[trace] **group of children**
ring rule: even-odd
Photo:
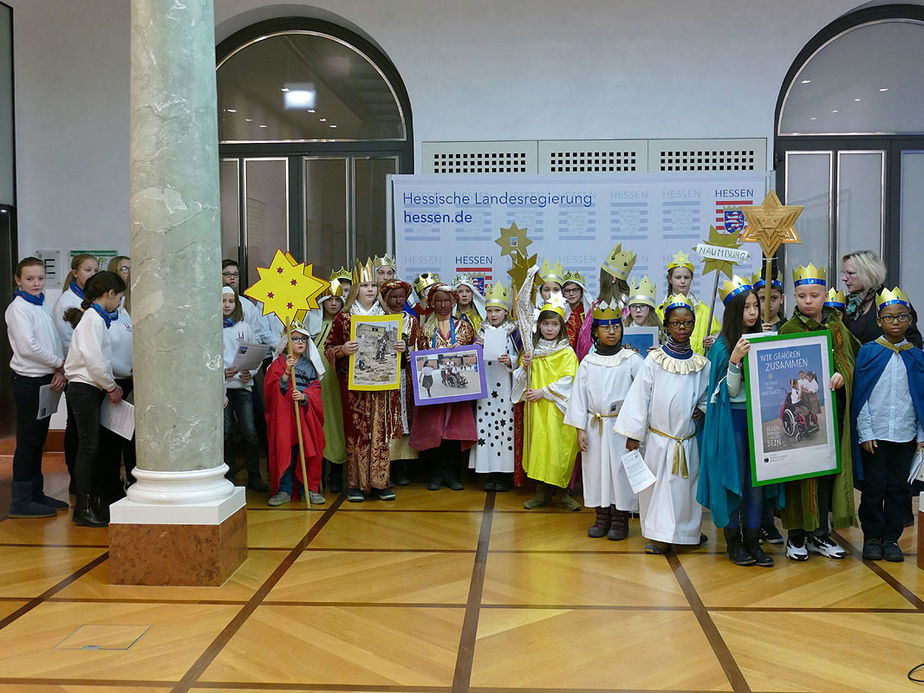
[[[583,276],[547,262],[517,295],[500,283],[485,287],[468,275],[446,284],[434,273],[421,274],[410,284],[396,277],[395,261],[385,255],[333,273],[319,308],[285,334],[237,291],[237,264],[224,261],[222,302],[226,393],[226,462],[233,468],[232,423],[241,433],[250,488],[268,490],[260,475],[259,423],[266,423],[272,505],[281,505],[306,492],[310,503],[324,503],[320,482],[326,473],[334,493],[345,476],[348,501],[395,500],[394,486],[409,484],[413,460],[421,460],[429,489],[461,489],[463,463],[483,477],[485,490],[503,492],[532,479],[537,492],[523,504],[530,509],[552,505],[578,511],[575,488],[580,485],[585,506],[596,510],[589,537],[627,538],[631,514],[638,513],[648,553],[663,554],[673,545],[700,546],[703,507],[724,533],[728,558],[737,565],[773,566],[761,543],[783,543],[773,517],[787,529],[786,557],[801,562],[812,553],[839,559],[846,554],[829,532],[855,524],[854,484],[863,479],[859,516],[864,534],[864,558],[898,561],[904,558],[898,544],[910,501],[909,466],[924,444],[924,354],[903,340],[911,319],[909,300],[898,288],[876,297],[883,337],[861,347],[840,319],[844,294],[827,288],[823,270],[810,265],[793,271],[796,307],[787,321],[782,314],[782,282],[736,276],[719,290],[725,313],[721,324],[691,292],[694,267],[686,253],[677,253],[668,265],[666,298],[657,303],[655,285],[646,277],[630,281],[635,254],[617,245],[601,266],[599,296],[591,302]],[[103,527],[115,466],[99,462],[99,403],[123,397],[119,375],[130,376],[130,321],[122,299],[127,287],[118,272],[96,272],[95,258],[77,262],[53,313],[43,303],[44,266],[29,257],[16,268],[17,297],[7,310],[18,421],[13,491],[13,515],[48,516],[62,503],[43,495],[40,450],[47,431],[47,419],[35,421],[39,386],[67,387],[68,412],[78,443],[72,470],[77,501],[75,523]],[[828,331],[833,349],[833,375],[801,374],[792,395],[809,404],[818,387],[830,387],[836,400],[842,464],[838,473],[775,485],[751,484],[743,364],[751,347],[747,335],[769,331],[785,334]],[[414,406],[409,352],[489,342],[505,346],[484,363],[488,397],[475,401]],[[402,313],[401,335],[386,347],[401,353],[400,388],[386,391],[354,391],[346,384],[350,358],[360,347],[350,333],[354,317]],[[276,348],[261,389],[252,387],[258,371],[239,372],[231,366],[240,342],[262,342]],[[624,327],[659,326],[661,343],[642,353],[623,347]],[[639,449],[654,480],[636,494],[630,485],[624,455]],[[129,326],[128,371],[116,365],[114,323]],[[514,316],[531,315],[531,334],[520,334]],[[72,332],[54,324],[58,317],[76,326]],[[774,322],[760,320],[766,300]]]

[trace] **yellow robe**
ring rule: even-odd
[[[695,308],[695,326],[690,338],[690,343],[693,350],[699,354],[705,355],[705,351],[703,348],[703,339],[707,336],[706,325],[709,315],[709,307],[704,301],[697,301]],[[711,330],[707,333],[710,335],[717,335],[721,329],[721,325],[717,318],[713,315]],[[664,302],[656,308],[659,317],[664,325]]]
[[[563,347],[545,356],[535,355],[529,370],[529,389],[543,389],[544,399],[526,405],[526,422],[528,441],[523,459],[523,468],[529,478],[564,488],[570,483],[577,452],[577,429],[563,424],[564,413],[569,400],[574,377],[578,368],[578,359],[566,340]],[[522,398],[522,393],[526,388],[526,375],[521,365],[514,375],[514,397],[516,401]]]

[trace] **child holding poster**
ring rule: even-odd
[[[666,554],[669,544],[698,545],[705,539],[700,531],[702,507],[696,500],[697,481],[699,473],[699,452],[695,440],[696,422],[702,418],[708,394],[710,366],[707,358],[693,351],[690,338],[695,328],[695,311],[692,301],[682,294],[669,298],[664,304],[664,318],[668,336],[667,343],[648,354],[626,397],[615,424],[615,431],[627,439],[626,450],[639,450],[641,442],[646,441],[645,461],[656,480],[638,494],[642,535],[647,539],[646,552],[652,554]]]
[[[834,370],[829,385],[835,391],[838,429],[840,437],[841,469],[839,473],[787,482],[785,489],[786,506],[781,513],[782,524],[788,531],[785,555],[792,560],[803,561],[808,559],[810,551],[834,559],[843,559],[846,552],[829,537],[829,515],[835,529],[855,525],[850,427],[844,427],[845,416],[849,422],[849,408],[855,362],[860,345],[833,310],[824,306],[827,295],[825,271],[811,264],[807,267],[800,266],[793,271],[796,308],[793,316],[779,330],[780,335],[827,330],[831,336]]]
[[[897,542],[904,529],[904,518],[910,499],[909,473],[913,458],[924,449],[924,354],[907,341],[906,334],[911,322],[910,302],[905,294],[897,287],[891,291],[885,289],[876,296],[879,323],[884,335],[862,346],[857,357],[852,409],[857,414],[854,422],[855,440],[859,443],[863,484],[859,509],[859,517],[864,539],[862,555],[867,560],[904,561],[904,554]]]

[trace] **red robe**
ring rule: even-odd
[[[577,308],[572,310],[567,321],[566,326],[568,339],[572,349],[576,349],[579,334],[585,319],[584,307],[583,302],[578,304]]]
[[[280,390],[280,380],[286,369],[285,355],[279,355],[267,369],[264,382],[265,412],[269,452],[269,467],[272,493],[278,492],[281,477],[292,461],[292,448],[299,446],[294,409],[290,393],[293,382],[289,379],[290,389],[284,396]],[[308,402],[299,406],[306,469],[308,476],[307,488],[315,491],[319,489],[325,440],[323,430],[323,408],[320,381],[315,380],[304,390]],[[294,468],[296,479],[304,484],[300,462],[296,461]],[[298,483],[293,483],[293,498],[300,496]]]

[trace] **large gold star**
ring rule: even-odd
[[[738,234],[734,233],[723,233],[718,231],[715,227],[711,225],[708,239],[703,242],[704,244],[726,248],[735,249],[740,248],[741,244],[737,242]],[[732,260],[723,260],[703,258],[703,274],[714,271],[723,273],[730,278],[733,277],[734,267],[737,263]]]
[[[525,254],[527,253],[527,248],[533,241],[526,236],[527,228],[517,228],[516,223],[512,223],[509,228],[501,228],[501,236],[494,242],[501,247],[501,255],[513,255],[515,251],[520,251]]]
[[[263,315],[274,313],[287,326],[300,311],[319,307],[316,299],[329,288],[329,283],[316,277],[312,273],[313,265],[305,265],[298,262],[289,254],[278,249],[269,268],[257,267],[260,279],[244,291],[245,295],[263,303]]]
[[[755,242],[759,243],[765,257],[772,257],[782,243],[801,243],[801,240],[793,225],[803,210],[803,206],[783,206],[774,190],[771,190],[760,205],[743,206],[741,209],[744,214],[747,223],[747,227],[740,240],[744,242]]]
[[[517,248],[515,252],[511,253],[513,264],[512,268],[507,271],[512,280],[513,293],[515,294],[522,285],[526,278],[528,270],[536,263],[537,255],[527,256]]]

